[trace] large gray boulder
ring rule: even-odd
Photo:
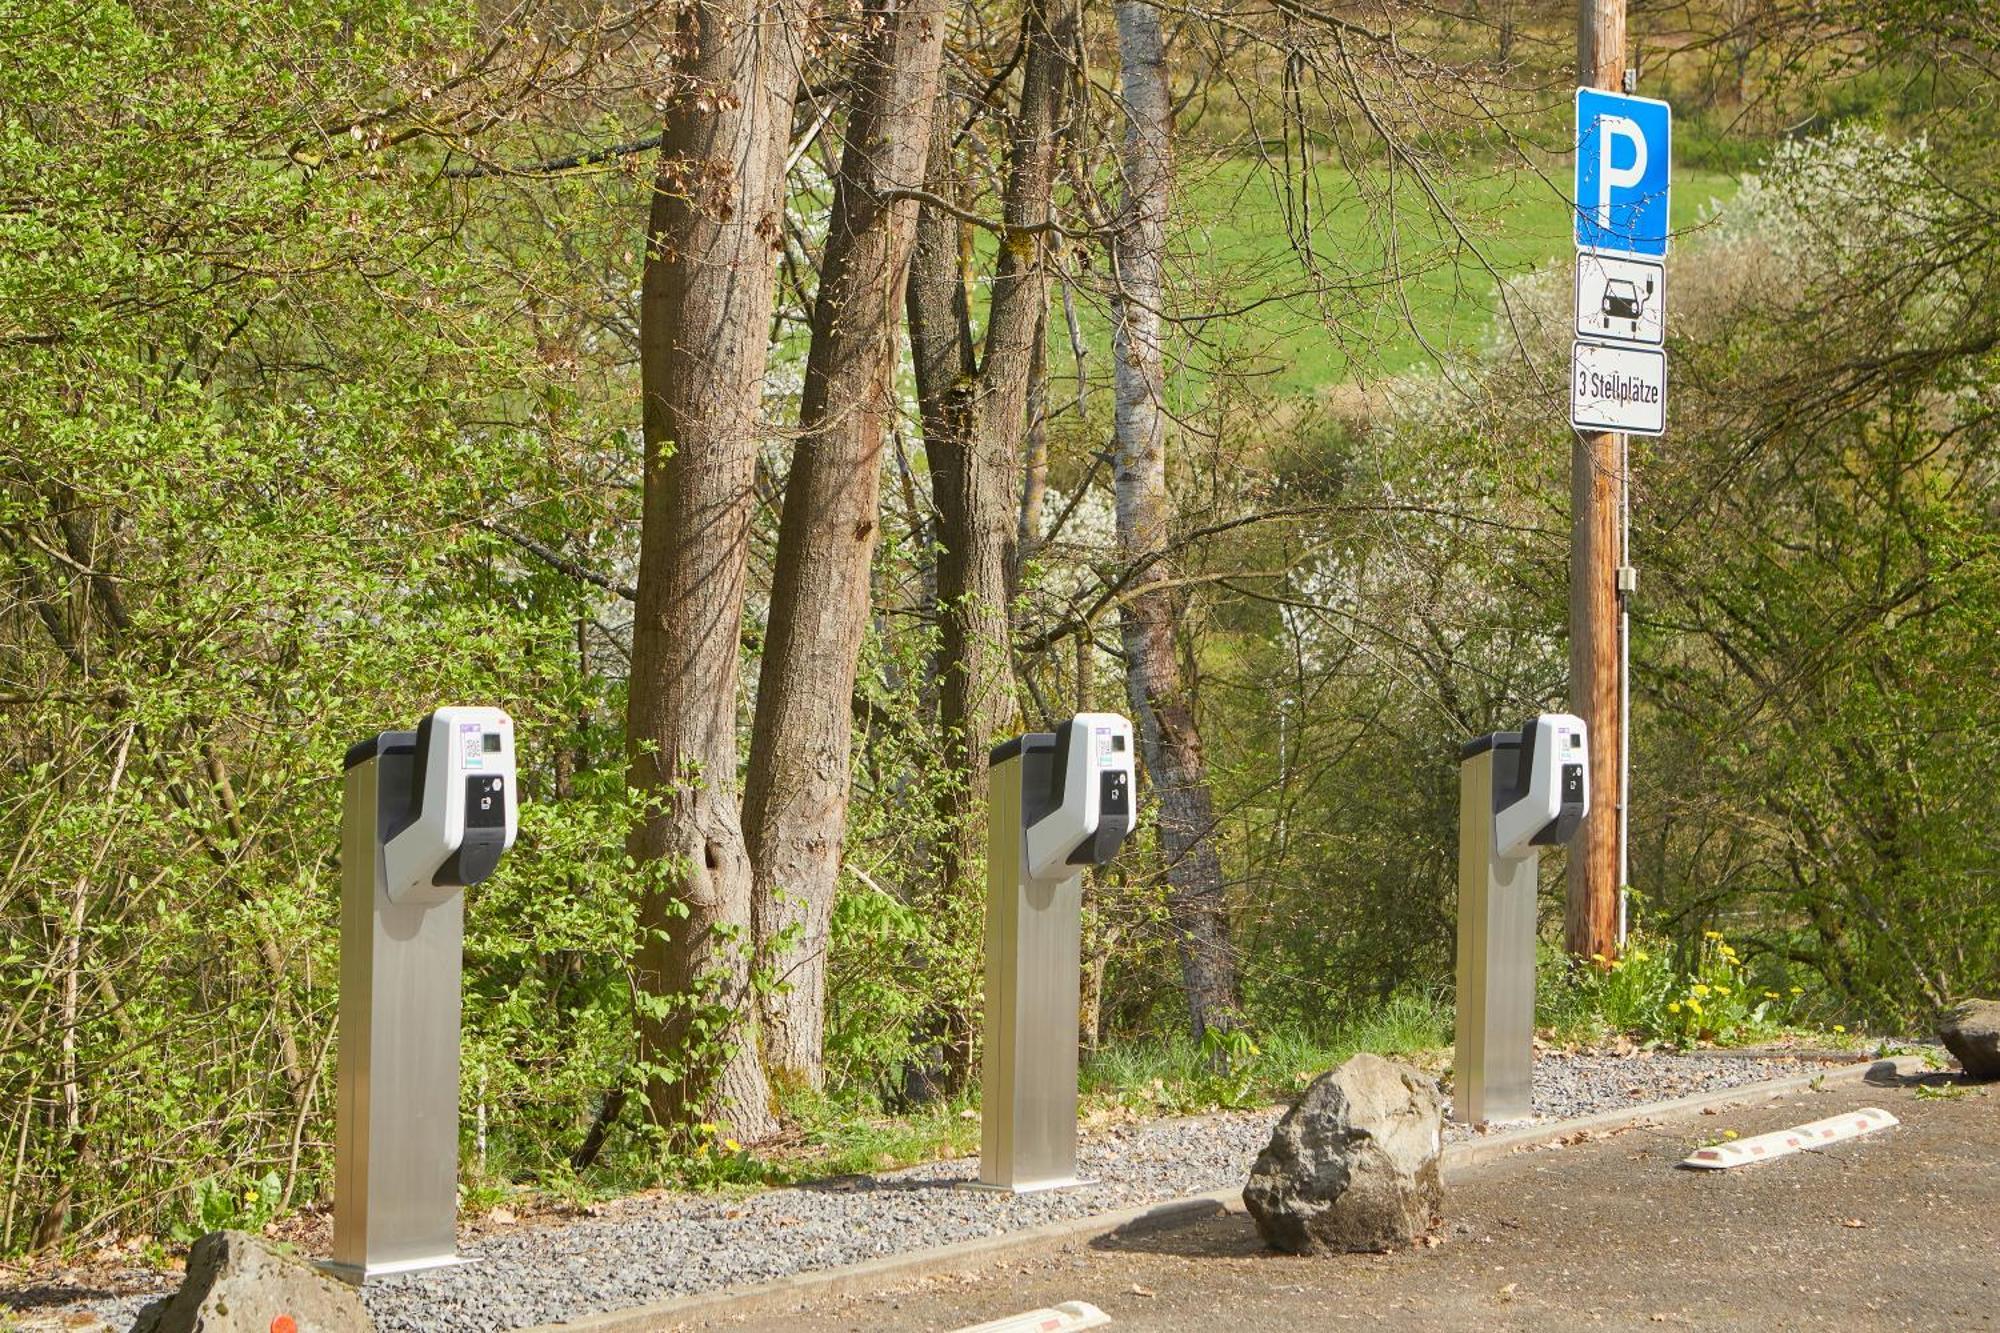
[[[1441,1097],[1435,1081],[1417,1071],[1373,1055],[1361,1054],[1315,1080],[1281,1121],[1255,1163],[1242,1197],[1264,1241],[1275,1249],[1298,1254],[1385,1250],[1410,1243],[1427,1232],[1440,1216],[1443,1194],[1438,1162],[1442,1138]]]
[[[1969,1077],[1982,1081],[2000,1079],[2000,1000],[1972,999],[1961,1003],[1945,1013],[1938,1023],[1938,1035],[1951,1054],[1958,1059]]]
[[[150,1304],[141,1310],[129,1333],[372,1333],[372,1324],[353,1289],[298,1258],[278,1252],[255,1236],[239,1231],[219,1231],[202,1236],[190,1249],[185,1280],[175,1295]]]

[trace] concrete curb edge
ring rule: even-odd
[[[1240,1201],[1240,1185],[1198,1195],[1065,1220],[1008,1233],[898,1254],[841,1267],[673,1298],[658,1303],[583,1316],[568,1322],[533,1326],[518,1333],[661,1333],[695,1319],[765,1313],[816,1298],[877,1293],[894,1284],[971,1271],[1013,1258],[1120,1233],[1131,1234],[1181,1225],[1212,1215]],[[1592,1135],[1696,1116],[1710,1109],[1777,1098],[1815,1085],[1859,1082],[1871,1074],[1902,1077],[1925,1071],[1921,1056],[1862,1058],[1848,1064],[1834,1065],[1798,1075],[1490,1134],[1446,1146],[1440,1168],[1449,1176],[1580,1134]]]

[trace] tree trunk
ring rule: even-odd
[[[785,493],[744,806],[745,831],[755,874],[754,916],[758,948],[786,985],[765,997],[765,1055],[771,1071],[791,1084],[822,1087],[825,965],[849,795],[852,694],[871,603],[870,572],[879,524],[882,448],[895,401],[899,306],[915,225],[915,200],[884,201],[884,195],[921,186],[943,52],[943,0],[872,0],[861,17],[870,29],[861,49],[813,317],[797,445]]]
[[[1116,7],[1123,103],[1129,120],[1120,154],[1124,199],[1112,245],[1117,531],[1123,560],[1146,563],[1121,611],[1121,638],[1128,660],[1128,694],[1139,728],[1142,752],[1159,804],[1159,829],[1168,872],[1170,921],[1178,944],[1193,1033],[1199,1040],[1211,1026],[1233,1026],[1240,1006],[1220,864],[1212,839],[1213,811],[1191,692],[1176,659],[1174,632],[1181,607],[1166,583],[1170,507],[1166,479],[1162,309],[1165,232],[1171,176],[1171,110],[1158,11],[1140,0],[1122,0]]]
[[[704,1116],[748,1141],[775,1127],[754,1027],[751,975],[751,875],[736,803],[738,657],[761,393],[783,205],[784,166],[800,63],[798,24],[791,0],[694,0],[680,10],[674,98],[667,113],[642,286],[641,361],[646,462],[643,524],[627,726],[629,780],[649,801],[627,844],[633,858],[654,875],[642,895],[637,973],[639,1050],[649,1115],[665,1126]]]
[[[1031,5],[1020,111],[1016,118],[1002,203],[1005,232],[989,305],[984,349],[975,374],[965,297],[957,272],[959,222],[937,208],[925,207],[909,286],[908,307],[920,407],[939,517],[939,604],[942,621],[941,725],[953,766],[963,780],[947,796],[943,881],[955,887],[983,864],[988,750],[1014,716],[1008,609],[1017,538],[1016,488],[1038,332],[1048,299],[1047,257],[1057,142],[1068,105],[1078,16],[1073,0]],[[939,116],[942,148],[933,148],[932,192],[949,195],[948,117]]]
[[[1037,326],[1047,299],[1046,257],[1059,128],[1066,114],[1078,20],[1075,0],[1030,0],[1019,112],[1014,122],[1003,202],[1004,235],[988,310],[983,360],[975,357],[968,297],[961,267],[963,225],[946,210],[923,207],[907,291],[907,310],[923,434],[938,516],[937,602],[941,624],[939,714],[946,759],[956,779],[940,798],[946,830],[940,850],[939,880],[946,902],[961,902],[982,892],[989,749],[1015,717],[1008,603],[1015,562],[1017,462],[1024,432]],[[926,1101],[961,1085],[970,1068],[969,1014],[948,1000],[926,1020],[930,1054],[905,1072],[906,1098]],[[948,98],[940,101],[927,177],[928,192],[949,199],[955,195]]]
[[[969,443],[976,400],[977,368],[965,288],[959,269],[961,221],[930,205],[921,210],[905,299],[924,445],[937,515],[936,602],[941,620],[938,690],[941,731],[948,769],[959,780],[946,787],[942,800],[946,831],[940,850],[941,883],[955,887],[983,855],[984,837],[979,816],[986,798],[981,737],[990,735],[1011,696],[1011,674],[1004,651],[1007,630],[1004,605],[967,601],[967,587],[983,586],[982,572],[973,557],[983,544],[974,531],[989,480],[972,473]],[[929,192],[948,196],[952,189],[951,98],[939,97],[926,182]],[[989,558],[1004,562],[1008,553],[1000,548]]]

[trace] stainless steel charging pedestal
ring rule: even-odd
[[[974,1187],[1020,1194],[1081,1183],[1076,1173],[1082,870],[1108,860],[1131,826],[1133,765],[1130,723],[1115,714],[1085,714],[1065,723],[1058,732],[1032,732],[995,747],[991,755],[985,929],[985,999],[980,1176]]]
[[[1587,734],[1580,719],[1551,713],[1534,719],[1520,731],[1489,734],[1467,743],[1461,750],[1456,1014],[1453,1119],[1470,1124],[1522,1119],[1531,1115],[1537,918],[1540,847],[1567,842],[1587,808]]]
[[[333,1255],[324,1268],[350,1282],[455,1264],[462,957],[465,883],[482,879],[511,841],[515,826],[511,722],[495,709],[443,709],[417,731],[387,731],[351,747],[345,761],[341,855],[341,947]],[[433,838],[434,851],[420,858],[421,888],[393,894],[386,845],[407,831],[413,839]],[[443,747],[427,781],[420,779],[420,756],[430,746]]]
[[[1536,914],[1540,848],[1512,858],[1495,853],[1492,812],[1496,765],[1504,770],[1503,787],[1511,785],[1519,748],[1518,733],[1498,733],[1472,740],[1461,753],[1458,906],[1456,1042],[1453,1097],[1454,1119],[1470,1124],[1524,1118],[1532,1112],[1531,1092]]]

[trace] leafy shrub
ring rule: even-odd
[[[1792,1020],[1802,987],[1778,989],[1759,982],[1744,959],[1720,931],[1710,930],[1690,946],[1678,946],[1634,933],[1621,957],[1600,968],[1584,969],[1555,982],[1556,995],[1548,1007],[1566,1020],[1549,1025],[1571,1031],[1620,1032],[1648,1042],[1685,1048],[1703,1042],[1727,1044],[1773,1036]]]
[[[283,1183],[277,1171],[270,1171],[260,1178],[247,1183],[231,1177],[210,1177],[197,1182],[192,1189],[192,1211],[189,1219],[175,1226],[172,1233],[174,1240],[186,1243],[208,1233],[225,1229],[258,1232],[276,1215],[282,1201]]]

